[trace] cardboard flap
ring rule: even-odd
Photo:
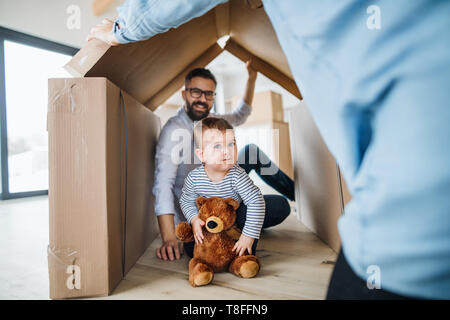
[[[190,67],[204,67],[219,55],[221,50],[216,43],[220,36],[230,35],[235,46],[228,45],[227,50],[241,59],[250,56],[257,60],[256,69],[276,82],[301,99],[301,96],[291,74],[288,64],[269,19],[263,8],[253,8],[247,5],[241,0],[233,0],[227,3],[216,7],[201,17],[192,20],[176,28],[155,36],[147,40],[119,46],[110,46],[97,39],[89,41],[64,68],[75,77],[105,77],[131,95],[140,103],[153,110],[167,99],[183,85],[183,76],[188,72]]]
[[[179,27],[153,37],[148,40],[117,46],[102,45],[97,41],[87,43],[64,68],[75,77],[105,77],[131,95],[138,101],[143,104],[164,87],[193,61],[200,56],[217,41],[217,34],[214,9],[201,17],[194,19]]]
[[[231,25],[230,35],[233,40],[248,51],[262,60],[276,68],[289,78],[293,79],[287,60],[276,35],[272,25],[263,7],[257,7],[253,8],[244,1],[240,0],[233,0],[230,4],[230,27]]]

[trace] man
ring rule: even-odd
[[[450,135],[450,91],[447,86],[450,81],[450,1],[404,0],[381,0],[377,1],[351,0],[341,1],[263,0],[264,9],[269,17],[286,56],[291,70],[325,142],[336,159],[346,179],[352,198],[338,224],[342,247],[330,283],[327,298],[332,299],[359,299],[422,298],[450,299],[450,149],[448,139]],[[118,19],[114,23],[106,22],[90,35],[114,44],[143,40],[202,15],[225,0],[201,0],[160,2],[159,1],[128,1],[119,11]],[[376,283],[368,285],[374,278]]]

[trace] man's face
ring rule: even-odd
[[[186,84],[186,89],[182,91],[182,96],[185,101],[185,105],[186,111],[189,116],[192,120],[197,121],[207,117],[213,105],[214,101],[214,97],[205,97],[205,94],[202,93],[200,97],[193,97],[193,96],[189,89],[199,89],[211,93],[215,91],[215,85],[213,80],[200,77],[193,77],[190,82]]]

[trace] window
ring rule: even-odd
[[[71,76],[61,67],[68,62],[78,49],[72,48],[5,29],[0,28],[0,91],[1,135],[2,199],[14,198],[42,194],[46,194],[48,189],[48,140],[46,127],[48,91],[47,86],[48,78]]]

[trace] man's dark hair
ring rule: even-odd
[[[185,80],[185,85],[189,83],[193,77],[201,77],[203,78],[212,80],[217,87],[217,83],[216,80],[214,76],[210,71],[210,70],[203,68],[197,68],[192,70],[186,75]]]

